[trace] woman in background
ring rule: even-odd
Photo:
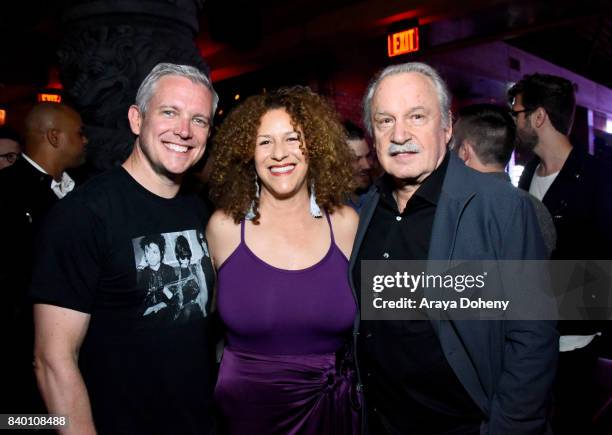
[[[357,214],[344,204],[351,190],[350,154],[343,129],[332,109],[322,98],[303,87],[293,87],[249,98],[229,115],[216,136],[214,151],[215,166],[211,178],[211,197],[218,207],[208,223],[207,236],[213,261],[218,271],[218,311],[226,329],[226,343],[215,394],[227,431],[233,435],[309,434],[357,434],[359,430],[359,401],[354,386],[354,373],[347,349],[357,306],[348,282],[348,262],[358,222]]]

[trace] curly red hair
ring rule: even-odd
[[[288,88],[282,88],[270,93],[250,97],[228,115],[215,136],[212,153],[213,165],[210,182],[210,196],[220,210],[233,217],[236,224],[244,218],[253,201],[255,202],[253,223],[257,223],[260,216],[258,208],[259,202],[256,196],[254,154],[257,133],[262,116],[269,110],[284,108],[290,116],[295,129],[301,128],[304,134],[302,149],[308,161],[308,186],[314,183],[318,206],[330,213],[345,202],[353,188],[352,171],[350,164],[352,155],[347,143],[347,137],[336,113],[324,98],[316,94],[306,87],[296,86]]]

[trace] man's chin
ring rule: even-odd
[[[367,190],[371,184],[371,179],[369,178],[361,177],[354,181],[356,181],[357,189],[360,190]]]
[[[153,168],[155,172],[159,175],[164,177],[170,180],[180,180],[186,171],[178,172],[172,169],[165,167],[161,165],[154,165]]]
[[[531,153],[534,151],[535,147],[535,145],[531,145],[527,144],[528,145],[521,144],[517,144],[516,149],[519,153]]]
[[[518,135],[517,140],[516,147],[518,151],[529,152],[533,152],[533,151],[537,145],[538,141],[537,136],[534,138],[529,138],[529,137],[524,139],[519,136]]]
[[[167,161],[161,161],[154,165],[156,172],[169,178],[174,178],[179,177],[183,175],[193,166],[194,162],[169,160]]]

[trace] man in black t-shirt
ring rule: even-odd
[[[208,78],[194,67],[164,63],[156,66],[144,80],[128,113],[131,129],[137,136],[133,151],[123,165],[89,181],[51,211],[42,231],[31,286],[36,327],[35,368],[40,388],[50,413],[69,416],[69,426],[61,430],[61,434],[175,434],[188,435],[216,433],[210,405],[214,380],[214,348],[209,312],[214,277],[205,241],[198,236],[204,230],[208,214],[204,204],[196,197],[179,193],[183,174],[198,161],[204,152],[218,98]],[[177,239],[192,253],[189,266],[202,282],[191,296],[206,305],[184,319],[173,315],[183,302],[176,270],[182,266],[175,249]]]

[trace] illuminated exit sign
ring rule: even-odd
[[[388,57],[392,57],[409,53],[415,52],[419,50],[419,30],[417,26],[412,28],[388,34],[387,40],[388,48]]]
[[[37,98],[39,102],[46,102],[61,103],[61,95],[57,94],[41,93],[39,93]]]

